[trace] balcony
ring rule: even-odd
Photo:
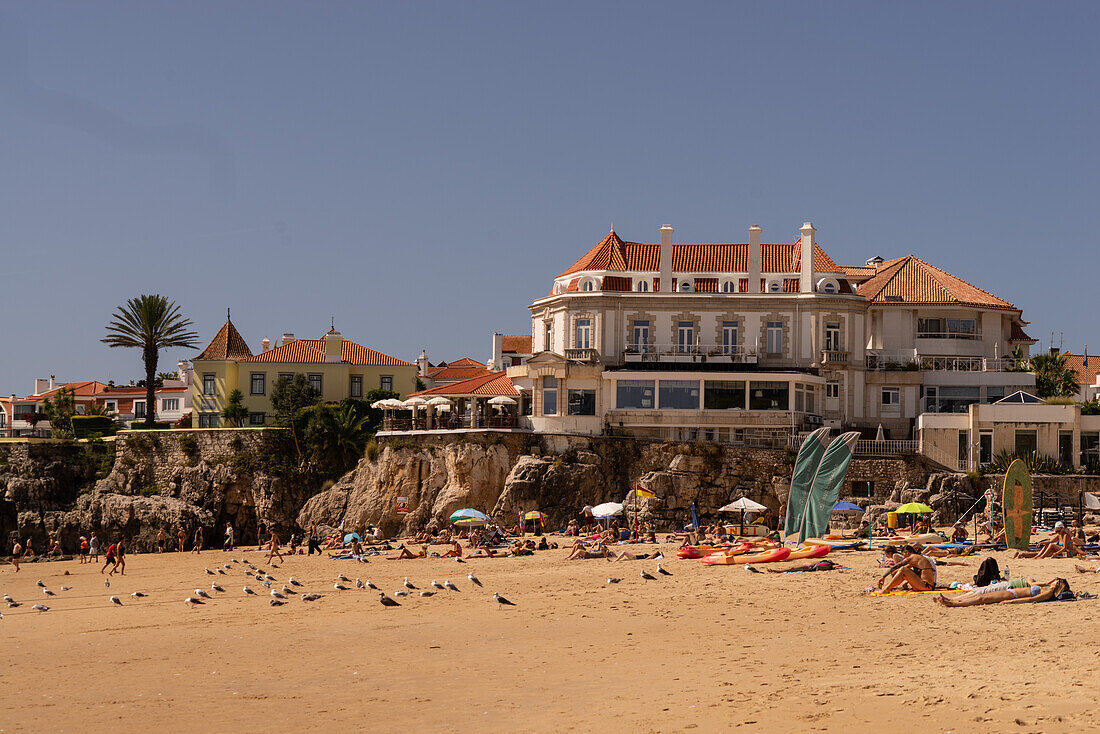
[[[847,366],[850,361],[850,352],[833,350],[823,350],[820,363],[824,366]]]
[[[598,364],[601,360],[599,351],[593,348],[568,348],[564,350],[564,357],[570,361],[587,364]]]
[[[968,356],[921,354],[915,350],[868,350],[866,357],[866,369],[870,371],[920,371],[943,372],[998,372],[1007,371],[1014,366],[1014,360]]]
[[[918,330],[915,335],[917,339],[949,339],[978,340],[982,340],[982,333],[980,329],[969,331],[962,330],[956,331],[936,331]]]
[[[468,429],[485,429],[526,430],[523,426],[524,419],[511,414],[485,416],[477,415],[450,415],[446,413],[439,413],[430,423],[423,417],[413,418],[384,417],[382,430],[386,432],[405,432],[435,430],[442,431]]]
[[[733,347],[705,347],[700,345],[644,344],[628,344],[623,353],[623,362],[629,364],[684,363],[731,365],[757,365],[758,358],[755,350],[739,346]]]

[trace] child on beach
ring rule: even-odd
[[[269,541],[270,549],[267,558],[268,563],[270,563],[273,557],[278,557],[280,561],[285,560],[279,551],[280,540],[277,534],[273,531],[271,532]]]

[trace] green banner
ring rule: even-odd
[[[855,446],[859,438],[859,432],[849,432],[841,435],[829,445],[822,458],[810,489],[810,493],[806,503],[805,519],[799,532],[799,542],[812,537],[820,537],[826,530],[850,463]]]
[[[792,475],[783,533],[784,537],[797,533],[805,512],[805,506],[813,479],[825,450],[825,440],[828,434],[829,428],[819,428],[809,434],[804,440],[797,455]]]
[[[1023,461],[1016,459],[1010,465],[1005,475],[1002,497],[1002,510],[1007,548],[1027,551],[1029,547],[1032,522],[1033,502],[1031,480]]]

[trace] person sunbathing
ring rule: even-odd
[[[944,558],[964,556],[968,556],[977,553],[978,549],[972,546],[953,548],[936,548],[925,546],[922,551],[926,555],[937,559]],[[941,563],[940,565],[949,565]]]
[[[581,560],[603,558],[611,559],[614,554],[601,541],[594,550],[589,550],[583,541],[579,540],[574,543],[570,554],[565,560]]]
[[[412,553],[407,547],[402,546],[400,549],[400,553],[396,556],[387,557],[390,560],[406,559],[427,558],[428,545],[423,545],[421,551],[417,554]]]
[[[1066,579],[1056,578],[1043,584],[1024,585],[1007,588],[997,588],[985,587],[950,597],[940,594],[933,600],[945,607],[963,607],[988,604],[1005,603],[1027,603],[1048,601],[1071,590]]]
[[[1076,546],[1073,536],[1068,532],[1062,522],[1056,522],[1052,537],[1039,543],[1039,549],[1035,551],[1018,551],[1014,554],[1014,558],[1054,558],[1074,556],[1081,559],[1087,555]]]
[[[783,569],[777,569],[769,568],[765,570],[770,573],[783,573],[804,572],[827,571],[840,567],[838,564],[828,559],[821,559],[797,565]]]
[[[613,560],[613,562],[617,562],[627,560],[641,560],[650,558],[654,554],[644,553],[634,553],[627,551],[623,551],[616,554],[609,551],[609,560]],[[615,558],[611,558],[612,554]]]
[[[887,593],[895,588],[905,585],[908,589],[916,591],[929,591],[936,588],[937,577],[936,566],[932,559],[919,553],[911,546],[907,545],[902,548],[904,559],[901,563],[887,571],[879,581],[882,586],[882,593]]]
[[[452,549],[441,556],[444,558],[461,558],[463,551],[461,545],[457,539],[451,540]]]

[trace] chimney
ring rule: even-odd
[[[286,345],[294,342],[295,338],[293,333],[284,333],[282,337],[282,345]]]
[[[267,352],[270,348],[270,340],[266,336],[262,339],[261,344],[262,352],[260,353]]]
[[[672,225],[665,224],[659,229],[661,240],[659,258],[659,262],[660,292],[673,292],[672,261],[672,235],[674,231]]]
[[[490,362],[488,366],[490,370],[496,371],[503,368],[503,335],[499,333],[494,332],[492,336],[492,354]]]
[[[191,385],[191,378],[192,368],[190,363],[186,360],[181,360],[177,362],[178,377],[185,387]]]
[[[884,259],[880,256],[875,256],[865,261],[868,267],[873,267],[877,270],[884,262]]]
[[[417,359],[418,373],[420,377],[426,377],[430,363],[425,349],[421,353]]]
[[[762,255],[760,242],[762,229],[758,224],[753,224],[748,231],[749,235],[747,277],[748,282],[747,293],[761,293],[761,265]]]
[[[814,273],[813,253],[815,228],[809,221],[801,226],[800,281],[800,293],[811,293],[815,290],[813,281]]]
[[[50,375],[49,380],[49,389],[52,390],[56,387],[55,375]]]
[[[326,333],[323,338],[325,350],[325,363],[338,363],[342,361],[342,349],[343,339],[341,334],[333,329]]]
[[[45,392],[49,389],[49,380],[42,378],[36,378],[35,381],[34,395],[39,395]]]

